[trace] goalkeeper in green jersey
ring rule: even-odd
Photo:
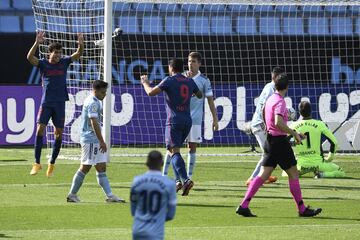
[[[295,146],[295,151],[298,163],[297,165],[300,175],[302,175],[310,172],[314,172],[316,178],[328,178],[345,177],[345,172],[339,166],[331,162],[333,160],[337,147],[337,140],[331,131],[327,128],[326,124],[319,120],[312,119],[311,114],[311,104],[306,101],[302,101],[299,105],[299,111],[303,119],[292,123],[290,127],[297,132],[305,135],[306,139],[302,143]],[[322,135],[330,142],[330,151],[326,157],[323,156],[322,146]]]

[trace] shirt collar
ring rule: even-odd
[[[148,170],[147,173],[157,175],[162,175],[161,171],[155,170]]]
[[[191,78],[194,79],[200,76],[201,74],[200,69],[197,74],[193,77]]]

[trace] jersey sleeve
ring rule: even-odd
[[[66,67],[67,68],[72,62],[71,56],[67,56],[63,58],[63,62]]]
[[[275,106],[274,111],[274,115],[280,115],[284,118],[285,117],[286,109],[286,105],[285,101],[279,101]]]
[[[97,118],[99,117],[98,112],[100,107],[98,103],[96,102],[94,102],[90,104],[88,108],[88,112],[87,114],[89,118]]]
[[[130,189],[130,197],[131,213],[133,217],[135,214],[138,198],[138,197],[135,190],[134,185],[135,187],[136,178],[135,178],[132,185]]]
[[[168,89],[169,87],[169,80],[168,80],[169,78],[167,77],[161,81],[157,86],[158,87],[163,91]]]
[[[43,59],[40,59],[38,62],[38,69],[39,67],[40,71],[43,71],[45,67],[45,61],[47,60]]]
[[[319,126],[321,126],[321,132],[329,142],[330,144],[330,152],[335,153],[337,149],[338,145],[337,141],[334,135],[331,131],[323,122],[319,121],[320,122]]]
[[[213,92],[210,81],[209,79],[206,79],[204,86],[204,91],[205,97],[211,97],[213,96]]]

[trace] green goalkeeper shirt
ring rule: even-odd
[[[305,135],[306,139],[302,143],[295,146],[295,151],[298,161],[300,165],[306,163],[323,161],[323,155],[321,146],[322,144],[322,135],[329,141],[330,145],[330,152],[335,153],[337,146],[337,140],[333,134],[322,121],[317,120],[313,119],[308,119],[306,120],[302,120],[292,123],[290,127],[296,131]]]

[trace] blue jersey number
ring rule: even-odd
[[[140,191],[140,196],[143,200],[143,210],[142,208],[143,214],[149,213],[155,215],[159,212],[161,203],[161,193],[158,191],[151,191],[149,192],[145,190],[141,192]]]

